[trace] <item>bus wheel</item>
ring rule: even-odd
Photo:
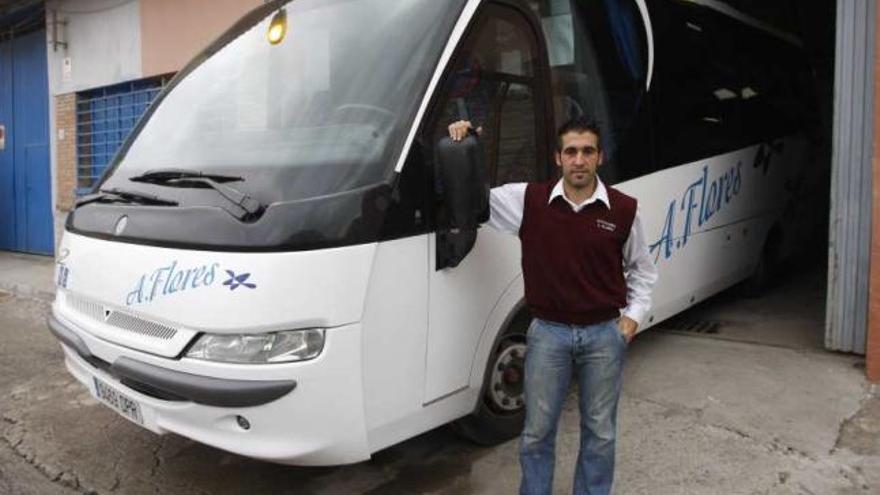
[[[519,436],[524,420],[524,402],[523,387],[525,375],[524,363],[526,346],[526,335],[529,319],[527,314],[525,318],[516,318],[499,340],[489,358],[485,374],[483,390],[476,412],[453,423],[453,427],[458,434],[480,445],[493,446]]]

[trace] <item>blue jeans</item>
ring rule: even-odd
[[[580,444],[574,480],[573,493],[577,495],[607,495],[611,489],[614,471],[617,405],[621,386],[621,377],[627,345],[614,320],[587,326],[573,326],[535,319],[528,330],[524,386],[526,417],[520,444],[520,459],[522,470],[520,493],[524,495],[548,495],[552,493],[555,459],[555,445],[558,422],[573,374],[578,382],[580,418]]]

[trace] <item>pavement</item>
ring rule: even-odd
[[[880,494],[880,388],[865,382],[863,357],[822,350],[824,323],[824,282],[821,268],[792,278],[760,299],[744,299],[729,291],[634,339],[629,351],[620,408],[615,494],[748,494]],[[96,402],[64,369],[60,347],[44,326],[52,291],[52,260],[0,252],[0,494],[152,493],[431,494],[516,494],[519,474],[515,440],[493,448],[476,447],[457,437],[445,426],[377,453],[370,461],[348,466],[316,468],[278,466],[232,455],[173,435],[158,437],[130,423]],[[555,494],[570,493],[578,440],[577,403],[570,397],[559,427]]]
[[[9,292],[21,297],[35,298],[47,301],[51,301],[54,297],[55,288],[54,283],[54,261],[53,257],[4,252],[0,251],[0,291]]]

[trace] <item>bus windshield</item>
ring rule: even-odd
[[[245,180],[235,186],[266,205],[344,192],[382,182],[391,177],[405,137],[453,25],[461,10],[463,0],[297,0],[272,2],[255,11],[257,21],[226,33],[223,47],[187,67],[161,99],[117,158],[102,188],[136,188],[157,193],[159,186],[130,182],[131,178],[152,170],[177,169],[239,176]],[[191,205],[194,192],[183,188],[162,188],[161,195]],[[282,39],[273,44],[267,35],[273,20],[287,23]]]

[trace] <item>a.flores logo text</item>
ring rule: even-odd
[[[649,245],[650,252],[655,254],[655,263],[661,259],[669,259],[675,251],[685,247],[691,235],[696,234],[696,228],[702,227],[717,213],[723,209],[739,195],[742,187],[742,160],[735,165],[727,170],[721,175],[710,179],[708,167],[703,166],[701,176],[687,187],[679,200],[673,199],[669,202],[665,221],[658,240]],[[785,153],[785,141],[770,141],[757,147],[752,164],[752,168],[761,170],[763,175],[767,175],[776,156]],[[677,221],[677,216],[683,216],[684,220],[681,231],[676,231],[676,226],[682,224]]]
[[[703,226],[717,213],[723,209],[739,195],[742,182],[741,161],[721,175],[713,179],[709,178],[708,167],[704,166],[698,179],[689,185],[685,190],[679,202],[675,199],[671,200],[668,206],[666,218],[659,239],[649,246],[650,252],[655,254],[655,264],[661,256],[665,260],[671,257],[674,251],[682,248],[687,244],[688,240],[695,232],[695,227]],[[685,218],[680,232],[675,232],[675,227],[680,224],[677,220],[677,213],[681,213]]]
[[[157,269],[150,273],[143,274],[136,283],[134,289],[127,294],[126,302],[128,306],[152,301],[159,297],[171,295],[183,291],[189,291],[210,286],[215,282],[217,270],[221,267],[219,263],[207,264],[188,268],[178,267],[178,261],[174,261],[170,264]]]

